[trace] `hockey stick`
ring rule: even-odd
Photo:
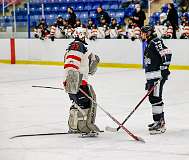
[[[45,86],[41,86],[35,85],[31,87],[41,88],[54,89],[61,90],[65,90],[62,88],[53,87]]]
[[[142,103],[146,98],[147,97],[148,97],[157,85],[159,82],[158,80],[154,85],[146,94],[136,106],[125,119],[121,124],[122,125],[126,124],[125,123],[137,109]],[[120,126],[116,128],[114,128],[107,126],[106,129],[107,131],[116,132],[120,130],[121,126]]]
[[[91,98],[93,97],[91,97],[81,89],[79,89],[82,93],[94,103],[105,113],[117,124],[121,127],[119,128],[121,128],[126,132],[134,139],[137,141],[144,142],[146,142],[140,137],[136,136],[132,133],[125,127],[115,118],[108,112],[104,109],[98,104],[96,104],[98,103]],[[54,89],[65,90],[62,88],[50,87],[42,86],[31,86],[33,87],[46,88],[50,89]]]
[[[13,139],[23,137],[29,137],[42,136],[55,135],[60,135],[73,134],[79,134],[81,133],[76,133],[62,132],[56,132],[52,133],[41,133],[27,134],[23,134],[14,136],[9,139]],[[103,132],[105,131],[101,131],[99,132]]]
[[[52,135],[56,135],[69,134],[68,132],[59,132],[61,133],[58,132],[56,133],[43,133],[29,134],[17,135],[10,138],[11,139],[22,137],[28,137],[41,136]]]
[[[145,142],[142,138],[135,135],[131,132],[124,126],[115,118],[108,112],[103,108],[94,100],[93,99],[92,97],[91,97],[85,92],[81,89],[79,89],[82,93],[94,103],[106,114],[117,124],[121,127],[119,128],[121,128],[131,136],[134,140],[139,141],[145,143]]]

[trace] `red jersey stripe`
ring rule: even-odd
[[[81,61],[81,58],[77,56],[73,55],[69,55],[65,58],[67,59],[69,58],[79,61]]]
[[[69,67],[74,68],[78,70],[79,68],[79,67],[73,64],[65,64],[64,67],[64,69]]]

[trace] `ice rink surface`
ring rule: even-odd
[[[152,122],[151,107],[147,100],[143,103],[127,122],[125,126],[135,134],[145,139],[146,143],[144,144],[135,141],[131,138],[122,130],[116,133],[111,133],[106,131],[95,138],[80,138],[76,135],[58,135],[38,137],[31,137],[19,138],[11,140],[8,138],[20,134],[59,132],[67,131],[68,128],[67,123],[69,108],[71,104],[68,97],[64,91],[58,90],[35,88],[30,87],[33,85],[40,85],[58,87],[62,87],[63,71],[63,67],[48,66],[16,65],[10,65],[0,64],[0,160],[106,160],[185,160],[189,160],[189,71],[172,71],[169,80],[165,85],[164,92],[165,114],[167,130],[165,134],[150,136],[147,129],[147,124]],[[143,70],[127,69],[111,69],[99,68],[95,76],[90,78],[90,83],[93,85],[97,95],[97,102],[120,121],[124,119],[146,93],[144,90],[145,79]],[[98,108],[97,114],[96,123],[102,130],[107,126],[117,127],[115,123]]]

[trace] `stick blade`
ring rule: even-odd
[[[145,143],[145,140],[143,138],[139,137],[136,137],[139,139],[137,140],[143,143]]]
[[[117,132],[117,128],[114,128],[107,126],[105,128],[106,131],[113,132]]]

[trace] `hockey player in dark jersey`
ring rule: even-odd
[[[142,33],[141,37],[143,41],[146,41],[147,45],[144,52],[145,73],[147,82],[146,85],[146,90],[150,90],[158,81],[158,83],[153,91],[149,96],[149,100],[152,106],[152,111],[154,123],[148,125],[150,134],[157,134],[164,133],[166,129],[165,126],[164,112],[163,109],[164,104],[162,100],[162,97],[163,87],[170,74],[169,67],[171,60],[172,54],[170,50],[165,46],[162,40],[163,39],[158,38],[155,32],[154,27],[148,25],[143,27],[142,27],[141,31]]]
[[[74,103],[73,104],[70,108],[70,113],[68,122],[69,128],[69,132],[74,133],[97,134],[100,132],[99,128],[95,125],[96,109],[97,107],[95,103],[91,102],[91,100],[84,95],[80,90],[81,89],[90,96],[96,101],[96,96],[94,91],[91,85],[87,83],[88,77],[88,75],[93,75],[96,71],[99,60],[98,56],[94,54],[88,52],[86,47],[87,43],[85,41],[85,37],[83,33],[77,31],[75,38],[75,40],[70,44],[64,57],[64,61],[65,63],[64,68],[65,72],[65,76],[64,87],[67,94],[68,92],[70,100]]]

